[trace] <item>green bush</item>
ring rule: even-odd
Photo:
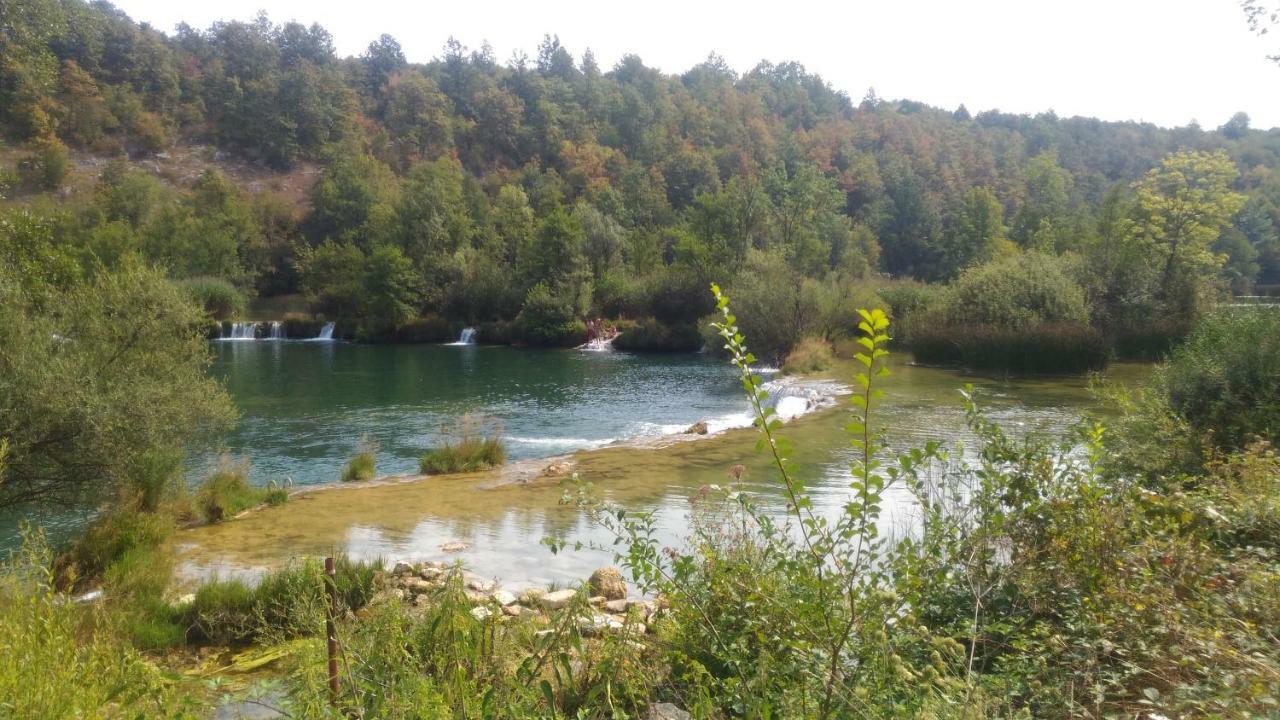
[[[248,305],[247,297],[228,281],[213,277],[197,277],[179,281],[179,287],[212,318],[220,321],[244,316]]]
[[[483,437],[467,435],[455,442],[446,442],[439,447],[428,450],[420,459],[420,469],[423,474],[440,474],[476,471],[504,464],[506,460],[505,449],[500,439],[495,436]]]
[[[671,326],[665,325],[653,318],[645,318],[635,322],[618,322],[619,335],[612,342],[614,349],[638,352],[695,352],[703,345],[703,338],[696,325],[690,324]]]
[[[576,317],[571,299],[554,294],[544,283],[540,283],[529,290],[517,320],[521,340],[528,345],[550,347],[567,347],[583,343],[586,335],[585,323]]]
[[[1015,330],[983,326],[946,326],[918,328],[911,334],[909,348],[917,362],[935,365],[959,365],[973,370],[1017,374],[1075,374],[1099,370],[1107,366],[1110,354],[1109,346],[1100,332],[1083,324],[1047,323]]]
[[[819,372],[830,368],[834,361],[834,351],[831,343],[821,338],[809,337],[801,340],[788,355],[782,367],[783,372],[789,374],[801,374]]]
[[[941,304],[942,320],[948,325],[959,327],[978,325],[1012,330],[1050,323],[1088,324],[1089,310],[1084,291],[1074,279],[1066,259],[1037,252],[1026,252],[1011,256],[965,271],[947,290]]]
[[[22,163],[21,169],[26,181],[44,190],[56,190],[60,188],[70,172],[71,160],[67,147],[60,141],[55,139],[41,143],[35,154]]]
[[[1192,431],[1221,449],[1240,449],[1247,445],[1252,434],[1280,445],[1280,312],[1267,308],[1255,309],[1239,308],[1209,315],[1193,330],[1184,345],[1174,350],[1156,377],[1157,386],[1171,409],[1184,420]]]

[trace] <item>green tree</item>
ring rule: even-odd
[[[409,259],[405,257],[398,247],[391,245],[382,245],[372,250],[365,263],[365,273],[363,287],[364,306],[363,313],[376,327],[392,328],[417,316],[422,294],[420,289],[419,278]]]
[[[1162,266],[1160,287],[1164,302],[1173,311],[1192,316],[1197,312],[1205,281],[1222,266],[1222,258],[1212,252],[1212,246],[1243,205],[1245,199],[1229,187],[1238,174],[1229,157],[1222,151],[1212,153],[1183,151],[1169,156],[1135,185],[1136,198],[1137,234],[1151,249]]]
[[[205,373],[210,358],[203,332],[203,313],[158,272],[136,266],[96,274],[91,280],[49,289],[43,297],[25,290],[9,264],[0,262],[0,436],[9,446],[8,466],[0,490],[0,508],[33,502],[89,506],[136,476],[145,457],[158,452],[180,453],[227,425],[235,413],[222,387]]]

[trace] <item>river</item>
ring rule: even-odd
[[[743,464],[742,482],[781,513],[780,491],[764,457],[754,451],[756,431],[745,428],[747,403],[731,366],[703,356],[520,350],[478,346],[376,346],[328,343],[254,341],[215,343],[215,373],[224,378],[243,415],[238,429],[226,439],[226,452],[251,460],[251,478],[324,486],[236,520],[179,533],[181,576],[188,581],[211,576],[250,576],[299,556],[338,552],[364,558],[460,561],[473,571],[513,586],[570,582],[611,561],[607,551],[588,550],[551,553],[542,539],[606,543],[611,539],[575,506],[561,504],[565,482],[506,471],[350,486],[334,482],[363,435],[378,441],[380,474],[413,473],[422,450],[450,434],[462,416],[471,415],[502,436],[517,467],[541,469],[537,459],[572,454],[576,472],[602,496],[633,509],[655,511],[657,536],[665,543],[677,544],[687,536],[691,502],[705,485],[728,484],[732,465]],[[1101,412],[1085,377],[994,380],[895,360],[873,423],[897,450],[935,439],[951,444],[968,441],[959,389],[973,382],[989,415],[1015,434],[1061,432],[1083,415]],[[794,459],[819,508],[836,508],[845,500],[849,478],[848,403],[793,418],[783,430],[796,446]],[[1107,379],[1130,384],[1147,375],[1148,366],[1119,364],[1108,370]],[[699,420],[709,421],[712,436],[680,443],[680,430]],[[815,387],[828,394],[834,381],[852,384],[847,364]],[[785,395],[815,394],[803,386],[783,386]]]

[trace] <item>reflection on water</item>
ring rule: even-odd
[[[578,580],[611,559],[607,552],[586,550],[553,555],[540,541],[545,537],[608,544],[611,540],[576,508],[559,504],[565,489],[553,480],[504,484],[495,472],[361,487],[332,487],[295,497],[289,503],[230,522],[181,533],[185,577],[252,573],[298,556],[343,552],[362,558],[460,560],[473,570],[514,586]],[[315,366],[303,386],[330,388],[356,379],[366,395],[316,400],[304,392],[289,396],[331,421],[357,425],[319,429],[320,420],[306,419],[308,430],[337,438],[379,429],[406,416],[407,408],[442,415],[480,405],[507,411],[529,438],[581,437],[586,440],[614,437],[643,423],[688,422],[725,412],[741,412],[746,404],[730,373],[717,364],[693,358],[638,358],[622,355],[521,352],[489,348],[447,348],[476,354],[472,359],[379,359],[381,382],[369,383],[368,371],[350,368],[340,350],[329,358],[333,375],[322,382]],[[605,497],[635,510],[654,511],[660,541],[677,545],[686,537],[690,502],[703,485],[729,483],[728,468],[741,462],[746,468],[742,483],[776,513],[782,510],[781,492],[765,458],[755,452],[755,431],[743,430],[659,449],[611,446],[576,454],[577,471]],[[1083,378],[1001,381],[963,376],[951,371],[896,365],[874,422],[897,449],[934,441],[970,443],[958,390],[966,381],[977,385],[983,407],[1011,433],[1059,433],[1095,407]],[[794,460],[820,511],[831,512],[847,499],[849,448],[847,435],[848,404],[798,419],[783,428],[796,447]],[[288,435],[292,400],[242,397],[245,385],[235,366],[228,378],[248,416],[272,417],[272,434]],[[417,371],[441,365],[451,378],[428,407]],[[334,475],[345,458],[345,450],[306,456],[315,465],[331,464],[316,477]],[[1146,374],[1145,366],[1119,365],[1108,373],[1113,380],[1132,383]],[[513,454],[536,458],[561,449],[544,446],[540,451],[513,449]],[[444,552],[442,545],[457,541],[468,544],[461,552]],[[621,394],[607,402],[600,400],[602,385]],[[594,358],[620,365],[596,367]],[[494,366],[509,377],[493,377]]]

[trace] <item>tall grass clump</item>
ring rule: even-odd
[[[376,461],[378,446],[377,441],[367,435],[361,437],[356,455],[348,462],[343,471],[341,477],[342,482],[361,482],[371,480],[376,477]]]
[[[18,718],[60,718],[83,717],[120,718],[147,717],[179,717],[196,711],[192,703],[182,704],[171,682],[127,643],[120,640],[112,617],[100,605],[71,603],[55,592],[49,549],[40,533],[27,533],[22,548],[0,564],[0,681],[0,715]]]
[[[318,559],[309,558],[263,575],[255,584],[238,579],[214,580],[197,587],[192,604],[179,610],[187,635],[187,641],[194,644],[241,645],[253,642],[278,642],[293,638],[317,635],[322,631],[329,602],[326,589],[328,580]],[[375,580],[381,561],[358,562],[339,555],[336,564],[335,588],[340,614],[361,609],[370,601],[376,590]]]
[[[200,516],[205,522],[216,523],[231,518],[243,511],[267,502],[277,504],[287,499],[287,492],[278,487],[262,488],[251,486],[248,481],[248,465],[244,462],[234,462],[222,457],[217,467],[195,490],[195,503]]]
[[[248,306],[248,301],[245,295],[231,283],[223,279],[215,277],[196,277],[179,281],[178,284],[185,294],[204,310],[212,319],[220,321],[244,316]]]
[[[801,374],[819,372],[830,368],[834,361],[834,351],[831,343],[821,338],[809,337],[801,340],[791,351],[787,356],[782,367],[783,372],[789,374]]]
[[[471,472],[502,465],[506,462],[506,452],[497,429],[493,428],[486,430],[482,419],[466,414],[460,421],[452,439],[447,439],[439,446],[428,450],[420,459],[420,471],[424,474],[441,474],[463,472]]]

